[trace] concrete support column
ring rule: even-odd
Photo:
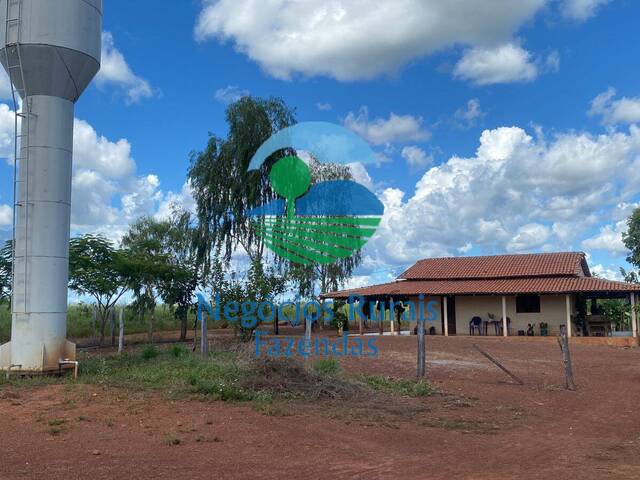
[[[635,293],[631,292],[630,295],[631,314],[632,332],[633,338],[637,338],[638,334],[638,329],[636,309],[635,310],[636,304],[636,300]]]
[[[443,308],[444,328],[444,336],[449,336],[448,321],[448,299],[445,295],[445,297],[443,297]]]
[[[566,295],[566,322],[567,334],[568,338],[572,338],[572,332],[571,311],[571,297],[570,295]]]
[[[506,296],[502,296],[502,311],[503,331],[503,336],[506,337],[508,336],[508,324],[507,317],[506,300]]]

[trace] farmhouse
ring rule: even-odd
[[[640,290],[640,284],[618,282],[592,276],[584,254],[579,252],[550,253],[423,259],[407,270],[395,282],[348,290],[327,293],[322,297],[336,299],[363,298],[368,302],[410,301],[417,302],[420,295],[424,295],[426,301],[437,301],[439,315],[435,322],[428,322],[427,327],[431,334],[444,335],[549,336],[558,334],[561,326],[569,326],[568,334],[575,337],[596,337],[612,343],[637,344],[638,326],[635,309],[636,295]],[[626,320],[621,318],[616,327],[609,318],[605,317],[598,304],[597,299],[621,299],[632,307]],[[412,330],[415,325],[401,325]]]

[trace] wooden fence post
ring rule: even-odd
[[[563,356],[566,389],[570,390],[576,390],[576,387],[573,376],[572,365],[571,357],[569,347],[569,339],[566,326],[562,325],[560,327],[560,334],[558,338],[558,342]]]
[[[120,309],[119,314],[119,333],[118,352],[122,354],[124,347],[124,336],[125,332],[124,323],[124,307]]]
[[[419,380],[423,379],[426,375],[426,358],[425,335],[425,325],[423,316],[419,311],[418,316],[417,328],[418,330],[418,355],[417,376]]]
[[[304,349],[308,349],[308,353],[309,354],[304,357],[308,360],[310,358],[311,354],[311,346],[312,324],[312,320],[310,319],[306,319],[305,317],[305,334]]]

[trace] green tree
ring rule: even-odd
[[[71,239],[69,253],[70,259],[69,266],[70,288],[79,294],[91,296],[95,300],[98,313],[99,323],[100,343],[104,343],[106,322],[110,309],[114,307],[128,289],[133,273],[129,257],[123,252],[115,248],[111,242],[101,236],[86,235]]]
[[[12,287],[11,283],[12,279],[12,240],[7,240],[0,251],[0,304],[10,302],[11,292]]]
[[[212,266],[209,275],[208,283],[222,305],[227,305],[233,302],[242,304],[248,301],[255,305],[269,301],[274,302],[275,298],[283,293],[286,288],[286,280],[272,267],[264,268],[262,261],[258,259],[252,261],[244,278],[240,277],[236,271],[216,257],[212,262]],[[239,315],[233,325],[235,333],[240,334],[240,338],[244,341],[249,341],[258,325],[259,321],[258,313],[255,311],[249,315],[253,318],[243,325],[242,315]],[[265,311],[264,316],[270,313]]]
[[[636,208],[627,220],[628,229],[623,235],[623,241],[626,247],[629,251],[627,258],[628,263],[640,268],[640,208]]]
[[[287,217],[291,220],[295,215],[295,199],[302,195],[308,190],[311,183],[311,172],[308,166],[298,157],[288,156],[279,160],[272,168],[269,176],[273,190],[286,199],[287,205]]]
[[[169,254],[169,262],[172,268],[169,274],[163,277],[159,284],[160,295],[165,303],[173,308],[176,318],[180,320],[181,328],[180,337],[182,341],[186,338],[188,323],[188,312],[192,308],[194,293],[198,285],[199,275],[196,254],[194,247],[194,240],[196,231],[192,224],[191,214],[183,211],[178,211],[173,213],[168,234],[162,239],[166,250]]]
[[[620,266],[620,272],[625,282],[630,283],[639,283],[639,280],[638,273],[632,270],[628,271],[624,268]]]
[[[304,265],[293,263],[281,262],[280,268],[285,270],[288,277],[293,281],[298,292],[301,296],[307,298],[316,297],[321,293],[340,289],[352,275],[354,271],[362,262],[361,251],[355,251],[353,255],[330,264],[322,264]],[[348,166],[335,164],[323,164],[312,158],[309,164],[312,182],[314,184],[326,181],[343,180],[353,180],[352,172]]]
[[[277,160],[294,152],[287,151],[277,152],[257,171],[247,172],[250,161],[260,146],[275,133],[295,123],[294,111],[278,98],[265,99],[246,97],[229,106],[225,114],[229,133],[225,139],[211,135],[204,151],[192,154],[188,177],[191,182],[197,207],[198,225],[197,248],[198,258],[207,273],[212,264],[212,254],[219,251],[227,263],[238,248],[242,248],[252,261],[263,258],[264,244],[247,217],[248,210],[277,197],[270,184],[269,169]]]
[[[129,284],[134,296],[134,303],[132,307],[137,310],[143,319],[146,312],[150,312],[148,336],[149,342],[153,341],[155,318],[155,309],[157,305],[157,301],[161,294],[161,288],[163,284],[171,279],[176,268],[172,265],[166,239],[170,236],[172,227],[170,221],[159,221],[147,216],[139,219],[131,225],[129,230],[122,240],[122,246],[127,252],[133,273],[130,278]]]

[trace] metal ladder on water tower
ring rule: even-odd
[[[13,205],[12,268],[12,288],[15,288],[17,220],[16,212],[18,208],[24,208],[24,235],[25,239],[24,252],[24,286],[23,313],[27,313],[27,301],[28,297],[27,286],[28,265],[27,264],[29,220],[28,212],[29,184],[29,142],[30,120],[33,115],[31,111],[31,106],[27,98],[27,88],[25,84],[21,53],[22,15],[23,0],[6,0],[5,60],[11,86],[15,117],[14,128],[14,152]],[[25,189],[22,193],[23,201],[19,203],[17,194],[18,188]],[[13,313],[17,312],[14,295],[12,306]],[[18,177],[23,168],[25,173],[22,182]],[[19,108],[18,95],[23,101],[21,112]],[[26,122],[25,128],[21,130],[21,122]]]

